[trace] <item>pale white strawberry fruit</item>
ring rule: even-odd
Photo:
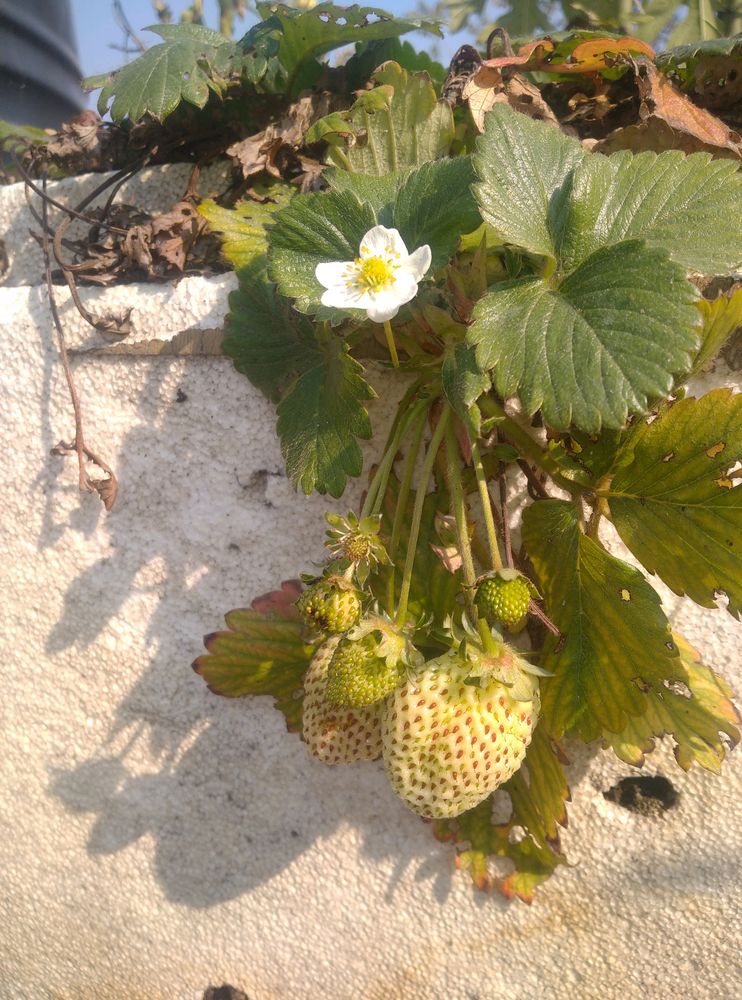
[[[498,658],[481,659],[477,664],[453,651],[426,664],[425,669],[398,689],[389,701],[382,728],[384,764],[392,786],[412,810],[427,818],[452,818],[472,808],[512,776],[522,764],[540,709],[537,677],[518,668],[523,661],[504,645]],[[517,671],[517,683],[507,687],[500,678],[511,677]],[[480,686],[464,683],[477,672]]]
[[[303,725],[303,737],[309,751],[314,757],[327,764],[351,763],[360,760],[375,760],[382,754],[381,726],[383,703],[361,708],[340,708],[329,703],[326,697],[327,675],[329,665],[340,637],[331,638],[322,645],[314,655],[304,680]]]

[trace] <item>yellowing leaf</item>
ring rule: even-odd
[[[626,727],[629,718],[642,715],[648,709],[644,688],[674,675],[678,657],[658,595],[637,570],[609,554],[581,531],[578,511],[572,503],[545,499],[526,509],[523,520],[523,540],[544,595],[548,613],[562,633],[562,639],[547,639],[542,665],[554,675],[541,681],[543,716],[549,731],[557,738],[571,730],[587,741],[605,732],[619,732]]]
[[[699,300],[696,304],[703,318],[703,324],[701,332],[701,346],[693,365],[692,375],[701,370],[705,364],[716,356],[726,341],[738,328],[742,327],[742,288],[738,288],[730,294],[724,294],[711,301],[704,299]]]
[[[642,766],[646,755],[654,749],[655,741],[665,734],[671,735],[675,742],[674,754],[680,767],[687,771],[694,761],[707,770],[719,774],[727,749],[720,733],[726,734],[728,743],[733,747],[739,742],[740,716],[731,700],[731,690],[726,682],[700,661],[699,654],[679,636],[675,636],[680,653],[684,684],[687,688],[688,696],[671,686],[661,685],[648,692],[648,710],[642,717],[631,720],[626,729],[619,734],[606,736],[605,745],[611,747],[619,758],[635,766]]]
[[[613,522],[626,545],[650,572],[657,573],[676,594],[685,594],[703,607],[714,607],[716,593],[723,590],[729,598],[729,612],[736,615],[742,610],[742,564],[739,549],[742,538],[742,493],[729,476],[742,455],[742,396],[722,387],[700,398],[686,398],[665,409],[655,421],[637,427],[619,456],[614,475],[605,493]]]

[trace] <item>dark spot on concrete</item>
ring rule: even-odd
[[[606,799],[643,816],[658,816],[677,805],[679,798],[679,793],[668,779],[661,775],[643,775],[623,778],[603,795]]]
[[[234,542],[230,542],[228,545],[228,550],[231,551],[240,551],[240,545]]]
[[[188,398],[187,394],[183,390],[180,386],[177,391],[176,398],[176,403],[181,403],[185,402]]]
[[[219,987],[209,987],[205,990],[202,1000],[250,1000],[250,998],[242,991],[230,985],[225,984]]]

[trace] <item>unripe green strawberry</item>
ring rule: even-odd
[[[358,593],[352,585],[338,577],[331,577],[310,586],[301,596],[297,602],[299,613],[306,624],[320,631],[338,634],[346,632],[358,622],[361,614],[361,601]]]
[[[381,755],[381,705],[357,709],[339,708],[328,703],[326,692],[328,667],[339,641],[338,637],[332,637],[320,647],[314,656],[304,680],[303,725],[303,737],[312,756],[327,764],[350,763],[360,760],[376,760]]]
[[[510,627],[518,626],[527,614],[530,601],[537,593],[533,585],[527,578],[513,570],[504,570],[486,577],[480,582],[475,595],[475,603],[478,613],[491,623],[501,623]]]
[[[378,703],[388,696],[402,681],[405,673],[405,666],[401,661],[379,656],[379,643],[372,633],[357,639],[342,637],[328,669],[327,697],[329,702],[341,706],[361,707]]]
[[[413,811],[425,817],[450,818],[474,807],[516,772],[523,761],[540,708],[537,678],[518,669],[520,660],[512,650],[502,645],[501,664],[495,660],[488,661],[495,671],[479,676],[479,686],[471,683],[472,662],[453,651],[429,662],[421,673],[401,686],[390,700],[382,722],[383,754],[386,772],[394,789]],[[519,676],[516,688],[508,687],[495,675],[500,664],[508,675],[516,670]],[[528,700],[516,700],[513,693],[517,689],[518,695],[526,695]]]

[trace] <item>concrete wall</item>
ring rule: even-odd
[[[233,983],[255,1000],[666,1000],[739,997],[740,833],[740,762],[736,754],[719,779],[696,768],[685,776],[666,747],[654,754],[647,771],[667,775],[681,794],[676,809],[647,818],[605,801],[602,792],[632,770],[606,755],[577,757],[566,849],[575,866],[558,872],[531,907],[478,893],[452,866],[452,853],[391,794],[379,763],[332,770],[312,761],[267,700],[218,700],[189,668],[205,633],[221,626],[223,613],[321,558],[323,499],[296,497],[285,480],[269,404],[221,357],[101,355],[94,350],[110,343],[79,320],[66,293],[59,289],[91,446],[105,454],[121,480],[120,502],[107,516],[96,497],[79,495],[75,459],[50,456],[50,448],[74,430],[37,258],[24,240],[29,223],[17,188],[0,192],[0,233],[7,233],[13,283],[0,289],[2,540],[0,588],[4,597],[2,731],[0,762],[0,999],[14,1000],[197,1000],[209,984]],[[131,343],[171,339],[183,329],[221,325],[232,276],[82,293],[94,310],[133,308]],[[706,613],[662,590],[673,620],[710,662],[740,686],[739,628],[723,610]],[[146,178],[150,194],[180,187],[179,169]],[[728,383],[732,375],[721,366],[708,384]]]

